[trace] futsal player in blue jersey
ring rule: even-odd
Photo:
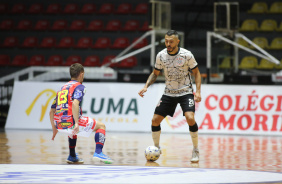
[[[113,163],[112,159],[105,155],[102,151],[105,141],[105,125],[100,122],[96,122],[96,120],[82,115],[81,103],[86,91],[86,87],[82,84],[84,77],[84,69],[82,65],[78,63],[76,63],[70,66],[70,71],[71,81],[62,86],[57,94],[55,99],[51,107],[50,114],[50,119],[53,131],[52,141],[58,132],[60,132],[68,134],[69,148],[69,156],[67,159],[67,163],[83,163],[84,161],[78,157],[75,151],[76,144],[77,140],[77,136],[89,137],[93,131],[96,132],[94,138],[96,143],[96,147],[95,152],[93,156],[93,160],[97,160],[101,161],[105,163]]]

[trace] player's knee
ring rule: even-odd
[[[193,126],[195,122],[194,116],[192,115],[187,115],[186,117],[187,123],[191,126]]]
[[[106,128],[105,124],[101,122],[97,122],[95,129],[93,131],[97,130],[98,129],[102,129],[106,130]]]
[[[104,129],[105,131],[106,127],[104,123],[101,123],[101,128],[99,129]]]
[[[159,126],[160,124],[160,122],[155,118],[153,118],[152,121],[152,126]]]

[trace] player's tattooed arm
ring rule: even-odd
[[[147,88],[155,82],[160,72],[161,71],[155,70],[154,70],[149,77],[146,83],[145,87]]]
[[[146,86],[147,88],[155,82],[157,78],[157,77],[158,76],[153,73],[152,72],[148,79],[146,83]]]
[[[138,94],[142,97],[144,97],[144,93],[146,92],[148,87],[153,84],[156,80],[158,75],[159,75],[160,71],[154,69],[154,70],[150,75],[148,78],[148,79],[144,87],[142,87],[144,88],[140,90]]]

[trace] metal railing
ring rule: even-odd
[[[11,101],[12,93],[13,89],[13,85],[8,85],[0,84],[0,108],[4,106],[9,106]]]
[[[1,85],[0,83],[0,128],[3,128],[5,125],[8,114],[9,109],[11,101],[12,94],[13,90],[13,85]]]

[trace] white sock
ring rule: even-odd
[[[152,132],[152,136],[154,143],[155,146],[159,148],[159,143],[161,131],[162,130],[158,131]]]
[[[198,146],[198,131],[196,132],[191,132],[190,130],[190,134],[194,148],[196,148],[197,150]]]

